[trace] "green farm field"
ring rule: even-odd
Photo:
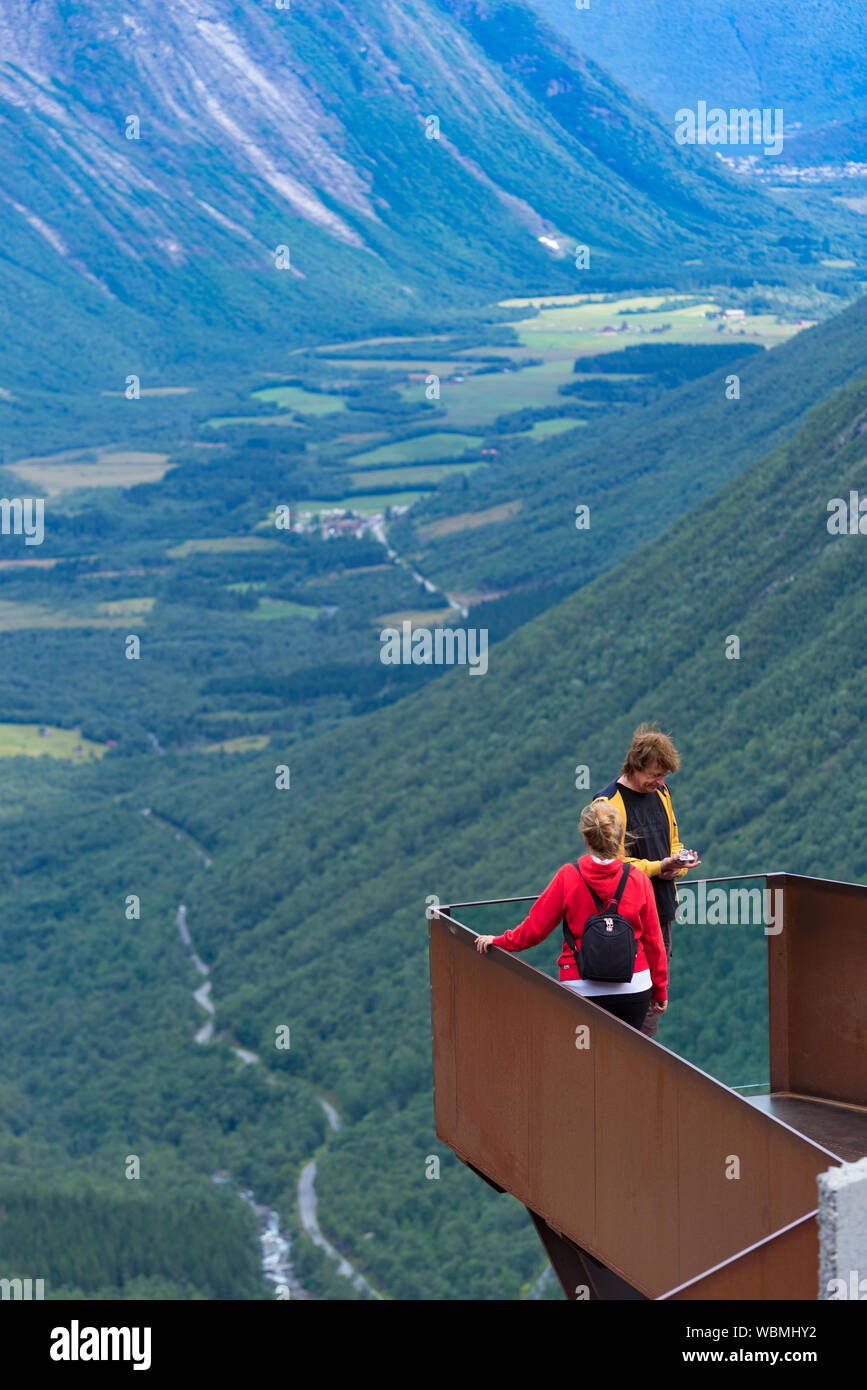
[[[247,735],[221,741],[199,748],[197,752],[206,753],[222,752],[233,754],[259,751],[269,743],[269,735]]]
[[[298,507],[299,512],[309,514],[339,507],[347,507],[361,515],[384,511],[387,506],[411,506],[422,494],[417,490],[407,490],[381,494],[352,494],[341,499],[315,500],[305,499]]]
[[[203,427],[214,429],[237,426],[263,426],[299,429],[305,428],[302,422],[295,420],[289,415],[270,416],[254,415],[247,416],[220,416],[212,417],[203,422]]]
[[[572,379],[573,354],[567,359],[562,352],[539,364],[520,368],[516,366],[507,371],[467,377],[462,383],[442,383],[440,405],[445,411],[447,423],[458,428],[488,426],[499,416],[525,409],[539,410],[562,406],[564,399],[559,392],[561,386]],[[403,399],[408,402],[423,396],[424,386],[410,386],[401,392]]]
[[[565,417],[559,417],[535,422],[528,430],[521,432],[521,437],[529,438],[535,440],[544,439],[586,426],[587,420]]]
[[[331,416],[351,417],[343,390],[349,375],[366,394],[364,409],[375,414],[388,392],[364,380],[372,374],[387,381],[406,408],[434,405],[437,421],[466,434],[459,450],[457,433],[448,438],[435,430],[407,441],[393,441],[379,430],[371,433],[377,445],[348,459],[356,469],[395,463],[427,463],[479,445],[482,438],[473,431],[488,431],[498,418],[523,410],[550,410],[563,407],[562,387],[576,379],[576,360],[641,344],[679,345],[776,346],[797,333],[804,323],[780,322],[772,313],[727,320],[719,317],[723,306],[711,297],[673,297],[665,295],[626,295],[615,299],[577,294],[500,301],[499,309],[514,309],[515,317],[506,323],[518,340],[508,347],[496,342],[468,347],[454,343],[448,335],[354,341],[316,350],[315,361],[334,374],[333,391],[315,391],[299,385],[263,386],[252,393],[254,400],[276,406],[281,415],[212,415],[202,425],[214,430],[236,427],[306,427],[293,414],[307,416],[306,428],[321,431]],[[539,441],[581,422],[538,422],[524,435]],[[428,402],[426,375],[440,377],[440,400]],[[349,431],[337,437],[336,443],[364,442],[371,432]],[[313,438],[309,448],[315,458],[328,446],[327,437]],[[395,345],[394,357],[363,356],[391,343]],[[485,371],[482,359],[499,359],[502,369]],[[521,311],[536,310],[531,318]]]
[[[309,391],[297,386],[276,386],[263,388],[252,393],[255,399],[274,404],[282,409],[310,415],[319,415],[332,413],[344,409],[345,400],[340,396]]]
[[[537,307],[538,315],[531,318],[517,317],[510,325],[519,337],[520,345],[492,350],[513,368],[503,373],[468,376],[462,383],[443,382],[440,401],[449,424],[458,428],[485,425],[499,416],[522,409],[544,409],[562,405],[561,386],[574,379],[573,365],[579,357],[617,351],[637,343],[729,345],[738,341],[772,347],[799,332],[798,324],[778,323],[774,315],[749,316],[729,322],[706,316],[720,311],[719,303],[709,300],[673,308],[664,296],[631,296],[604,302],[585,296],[502,302],[502,307]],[[423,397],[424,386],[405,386],[401,396],[407,402]],[[491,355],[492,348],[468,348],[466,359]],[[528,360],[536,365],[521,366]]]
[[[220,538],[187,540],[165,552],[171,558],[184,558],[191,555],[213,553],[252,551],[279,548],[279,542],[265,537],[240,535]]]
[[[468,368],[467,361],[458,358],[450,359],[420,357],[416,358],[398,357],[385,359],[357,357],[349,358],[336,357],[324,359],[329,364],[368,373],[379,370],[397,373],[404,375],[412,374],[422,376],[434,374],[442,378],[452,374],[464,374]]]
[[[255,620],[266,620],[283,619],[293,617],[302,617],[314,620],[318,615],[318,608],[299,604],[291,601],[264,597],[259,600],[259,606],[251,612],[250,617]]]
[[[774,315],[745,315],[744,319],[724,320],[707,315],[718,315],[722,308],[717,302],[709,301],[677,308],[666,307],[663,297],[635,297],[604,304],[583,304],[563,307],[547,306],[541,309],[538,318],[515,323],[515,327],[528,347],[533,346],[546,350],[571,349],[576,337],[612,337],[604,332],[605,327],[629,325],[633,329],[630,338],[644,337],[667,324],[664,340],[680,343],[715,343],[739,336],[752,337],[768,348],[786,340],[799,330],[795,324],[779,323]],[[590,350],[595,352],[601,349],[594,343]],[[638,335],[639,326],[644,332]]]
[[[483,436],[473,434],[437,432],[391,443],[353,456],[347,461],[358,468],[433,461],[458,457],[467,451],[479,448],[483,441]]]
[[[507,355],[542,355],[548,360],[573,360],[578,356],[618,350],[628,344],[653,340],[668,343],[722,344],[730,343],[740,337],[772,348],[800,331],[795,323],[780,323],[774,315],[746,315],[743,319],[727,320],[706,317],[721,313],[722,305],[711,299],[678,307],[663,296],[630,296],[600,303],[597,297],[504,301],[502,307],[535,307],[539,314],[532,318],[516,318],[511,324],[521,340],[521,348],[507,349]],[[606,328],[620,329],[617,333],[605,332]],[[477,350],[471,348],[466,356],[472,357]]]
[[[435,464],[416,466],[411,465],[384,469],[369,469],[350,475],[354,486],[362,489],[366,486],[382,486],[402,484],[408,486],[436,485],[445,477],[460,473],[469,473],[487,465],[480,462],[468,462],[451,464]]]
[[[372,347],[378,347],[393,344],[402,347],[412,344],[425,344],[446,342],[450,339],[448,334],[430,334],[414,337],[392,336],[370,338],[341,343],[336,343],[321,345],[316,349],[317,355],[322,355]],[[303,348],[293,349],[292,356],[307,350]]]
[[[104,746],[82,737],[80,733],[73,730],[35,724],[0,723],[0,757],[28,756],[33,757],[46,755],[58,759],[67,759],[73,761],[83,761],[102,757],[106,751]]]
[[[102,603],[82,602],[65,607],[54,607],[34,602],[12,599],[0,600],[0,632],[9,632],[31,630],[63,630],[73,628],[115,628],[125,626],[132,615],[140,619],[145,616],[153,602],[151,598],[130,598]]]
[[[33,484],[45,496],[57,496],[64,492],[85,488],[104,487],[129,487],[141,483],[153,483],[161,480],[171,466],[168,454],[133,450],[106,450],[98,449],[22,459],[9,466],[10,470],[29,484]]]

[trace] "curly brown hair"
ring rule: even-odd
[[[628,776],[637,771],[641,771],[653,764],[659,765],[667,772],[676,772],[680,766],[680,758],[669,736],[661,732],[656,724],[643,723],[635,730],[630,747],[623,764],[620,774]]]

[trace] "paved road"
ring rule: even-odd
[[[461,617],[465,619],[469,616],[469,609],[456,598],[414,569],[411,564],[390,547],[385,532],[384,523],[378,523],[370,528],[370,532],[383,546],[391,559],[409,571],[414,579],[425,587],[428,592],[442,592],[448,600],[451,606],[458,611]]]

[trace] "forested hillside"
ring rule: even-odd
[[[536,1239],[520,1206],[491,1192],[437,1143],[433,1133],[425,899],[501,897],[536,891],[576,848],[576,764],[588,765],[593,788],[614,776],[633,725],[654,717],[674,733],[684,765],[671,784],[684,838],[700,850],[707,875],[782,869],[850,880],[867,877],[861,830],[864,795],[847,775],[867,750],[861,716],[867,682],[860,619],[865,563],[861,536],[828,533],[828,502],[866,484],[867,374],[858,380],[810,413],[797,434],[666,533],[496,646],[484,680],[458,667],[401,702],[399,721],[387,709],[363,716],[291,749],[291,787],[278,789],[274,770],[286,760],[280,742],[241,761],[169,754],[17,776],[3,813],[7,868],[0,899],[9,941],[1,986],[9,1025],[1,1065],[7,1113],[18,1116],[0,1154],[0,1175],[55,1170],[64,1151],[74,1177],[109,1192],[124,1184],[125,1155],[139,1152],[162,1192],[202,1189],[217,1166],[252,1184],[291,1222],[298,1166],[324,1137],[312,1095],[327,1091],[347,1122],[320,1157],[317,1181],[322,1225],[383,1292],[399,1298],[515,1298],[541,1268]],[[762,1067],[761,940],[743,943],[734,929],[683,928],[675,949],[672,1001],[660,1038],[732,1084],[758,1081]],[[210,968],[222,1041],[196,1048],[190,991],[198,981],[178,940],[177,903],[186,904],[196,948]],[[41,1246],[43,1262],[59,1284],[64,1260]],[[128,893],[141,895],[141,920],[124,919]],[[427,1155],[443,1157],[439,1182],[424,1178]],[[240,1066],[227,1042],[257,1053],[258,1063]],[[621,520],[599,520],[615,549]],[[274,1048],[279,1027],[291,1027],[291,1049]],[[201,1268],[197,1288],[213,1288],[214,1270]],[[557,946],[538,952],[553,967]]]
[[[860,57],[867,43],[867,11],[850,0],[800,0],[796,7],[787,0],[764,0],[759,8],[750,0],[707,0],[698,12],[691,0],[619,0],[616,6],[590,4],[582,7],[555,0],[532,0],[536,8],[572,42],[672,119],[679,106],[694,106],[698,99],[727,108],[758,106],[784,107],[787,127],[804,126],[808,130],[834,122],[848,122],[864,91],[865,76]]]

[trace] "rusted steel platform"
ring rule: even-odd
[[[497,1191],[509,1192],[526,1206],[568,1298],[631,1299],[801,1299],[818,1297],[817,1175],[867,1152],[867,887],[774,874],[762,877],[782,895],[781,930],[768,935],[770,1096],[743,1097],[508,952],[477,953],[474,933],[457,919],[456,908],[441,908],[430,923],[436,1134]]]
[[[867,1155],[867,1110],[839,1105],[819,1100],[785,1095],[766,1095],[747,1098],[750,1103],[831,1152],[845,1162],[853,1162]]]

